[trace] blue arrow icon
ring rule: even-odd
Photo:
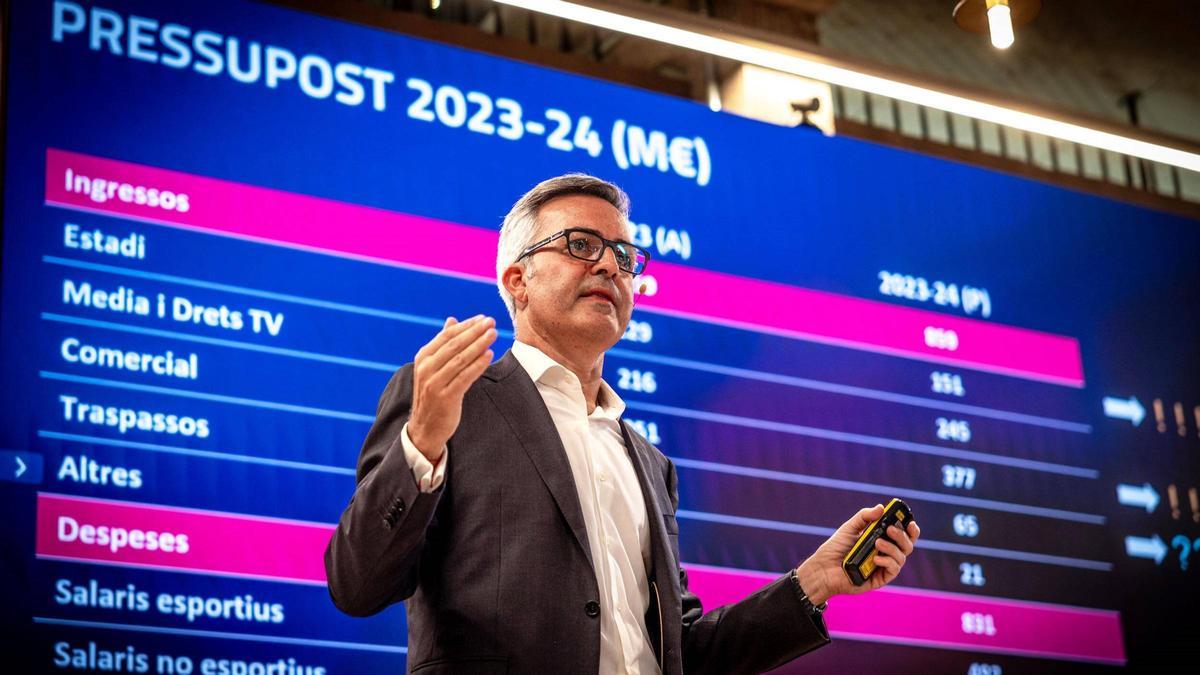
[[[1136,397],[1132,396],[1127,399],[1122,399],[1114,397],[1104,397],[1103,406],[1105,415],[1111,418],[1130,421],[1133,426],[1139,426],[1145,415],[1145,409]]]
[[[0,481],[35,484],[41,483],[43,475],[43,459],[42,454],[9,450],[0,450]]]
[[[1121,484],[1117,485],[1117,497],[1120,504],[1145,509],[1147,513],[1153,513],[1160,501],[1159,495],[1148,482],[1140,486]]]
[[[1155,560],[1156,564],[1161,564],[1166,554],[1169,549],[1160,537],[1156,534],[1151,538],[1125,536],[1125,542],[1126,552],[1130,557],[1150,559]]]

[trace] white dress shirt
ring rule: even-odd
[[[648,571],[650,551],[646,509],[640,485],[623,440],[618,421],[626,405],[606,382],[601,381],[598,404],[589,416],[578,376],[536,348],[518,341],[511,347],[514,356],[532,379],[548,409],[564,447],[571,468],[587,532],[601,604],[600,674],[623,673],[630,675],[651,675],[660,673],[643,618],[649,606]],[[401,445],[421,491],[430,493],[442,485],[446,463],[445,453],[435,468],[413,445],[404,426]]]

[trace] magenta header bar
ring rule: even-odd
[[[363,206],[58,150],[47,150],[46,201],[51,204],[205,232],[494,283],[497,233],[491,230]],[[639,302],[639,309],[772,334],[1081,388],[1085,382],[1077,339],[973,319],[706,270],[655,260],[648,271],[655,279],[657,292]]]

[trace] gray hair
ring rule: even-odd
[[[604,180],[582,173],[570,173],[545,180],[532,188],[514,204],[504,219],[500,232],[496,259],[497,287],[511,318],[515,321],[515,307],[513,298],[503,285],[502,274],[533,241],[537,229],[539,210],[548,202],[559,197],[574,195],[589,195],[603,199],[614,206],[620,213],[628,231],[629,198],[621,188]]]

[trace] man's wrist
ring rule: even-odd
[[[411,422],[407,424],[407,432],[409,439],[414,447],[429,461],[436,467],[439,463],[445,448],[445,444],[432,442],[421,434],[419,427],[415,426]]]
[[[796,577],[797,581],[812,604],[817,607],[824,605],[831,596],[824,576],[810,558],[800,565],[796,570]]]

